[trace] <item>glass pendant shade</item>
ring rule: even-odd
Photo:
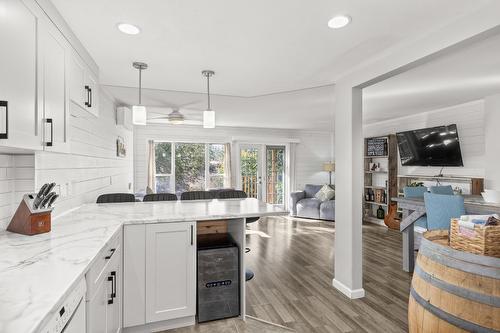
[[[203,127],[206,128],[215,128],[215,111],[211,110],[207,110],[203,112]]]
[[[136,105],[132,106],[132,121],[134,125],[147,125],[147,114],[146,107],[142,105]]]

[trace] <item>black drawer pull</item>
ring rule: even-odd
[[[110,297],[112,298],[108,299],[107,304],[110,305],[108,304],[113,304],[114,298],[113,294],[114,284],[114,277],[112,276],[108,276],[107,281],[110,281],[111,283],[112,289]]]
[[[110,254],[104,258],[107,260],[111,259],[111,258],[115,252],[116,250],[117,249],[114,248],[110,249]]]

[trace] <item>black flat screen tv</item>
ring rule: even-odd
[[[425,166],[448,167],[463,167],[463,163],[458,133],[456,124],[445,126],[441,126],[396,133],[402,166]]]

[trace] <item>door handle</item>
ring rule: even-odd
[[[90,105],[90,100],[89,89],[90,89],[88,85],[85,85],[85,89],[87,93],[87,97],[86,95],[87,100],[85,102],[85,106],[89,107]]]
[[[51,118],[46,118],[45,121],[46,126],[48,123],[50,126],[50,141],[46,141],[45,144],[47,146],[53,146],[53,119]],[[47,127],[44,128],[47,129]],[[45,137],[46,139],[46,134]]]
[[[8,102],[6,101],[0,101],[0,128],[0,139],[7,139],[8,137]],[[2,121],[3,117],[5,120],[5,122]]]

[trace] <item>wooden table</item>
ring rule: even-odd
[[[400,230],[403,235],[403,270],[407,272],[413,272],[414,264],[414,224],[418,219],[426,214],[425,204],[423,198],[408,198],[399,197],[391,199],[399,204],[397,206],[403,210],[403,218],[400,225]],[[464,196],[466,214],[480,215],[485,214],[500,214],[500,204],[486,203],[481,196]]]

